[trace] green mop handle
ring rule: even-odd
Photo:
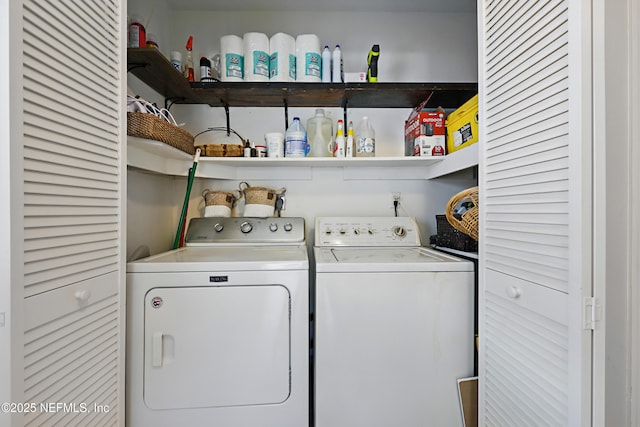
[[[174,240],[173,249],[177,249],[179,246],[181,236],[190,197],[191,190],[196,171],[197,165],[200,157],[201,149],[197,148],[194,157],[194,161],[189,173],[188,177],[187,188],[180,218],[176,235]]]

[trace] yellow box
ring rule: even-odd
[[[452,153],[470,145],[478,141],[478,96],[477,94],[460,107],[448,115],[446,120],[447,136],[446,144],[447,154]]]

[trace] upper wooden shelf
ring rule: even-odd
[[[426,108],[434,108],[440,106],[446,108],[457,108],[477,93],[477,83],[311,83],[289,82],[233,82],[189,83],[160,52],[153,48],[129,48],[128,53],[128,70],[156,91],[174,103],[194,104],[208,104],[212,106],[253,107],[330,107],[353,108],[413,108],[429,97]]]

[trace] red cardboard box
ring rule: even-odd
[[[426,100],[412,111],[408,119],[405,123],[405,156],[424,156],[429,157],[445,155],[445,113],[443,109],[439,108],[435,110],[424,110]]]

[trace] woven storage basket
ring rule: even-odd
[[[478,187],[473,187],[462,191],[453,196],[449,201],[446,208],[445,214],[448,221],[454,228],[468,235],[477,241],[478,239],[478,220],[479,212],[478,191]],[[461,216],[454,215],[454,210],[460,203],[466,201],[470,201],[473,203],[473,207],[464,212]]]
[[[205,206],[225,206],[229,208],[233,208],[238,200],[241,198],[242,194],[240,191],[236,190],[232,192],[218,191],[212,191],[208,189],[205,189],[202,194],[202,195],[205,200]]]
[[[206,157],[239,157],[243,156],[243,146],[239,144],[207,144],[203,145],[199,145],[199,146]]]
[[[132,112],[127,112],[127,134],[131,136],[160,141],[190,154],[195,154],[194,137],[188,132],[150,113]]]
[[[259,204],[271,206],[275,206],[277,196],[283,195],[286,191],[286,188],[281,188],[277,190],[269,188],[249,186],[249,184],[245,182],[241,182],[239,188],[244,197],[246,204]]]

